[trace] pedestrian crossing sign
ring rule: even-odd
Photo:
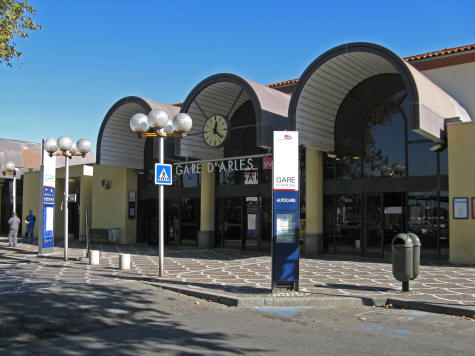
[[[171,185],[172,183],[172,166],[169,164],[157,164],[159,163],[155,164],[155,184],[158,185]]]

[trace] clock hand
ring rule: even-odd
[[[216,130],[216,132],[214,132],[222,138],[224,137],[220,132]]]

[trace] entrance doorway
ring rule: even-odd
[[[405,224],[406,220],[405,208],[406,204],[405,193],[397,192],[389,192],[385,193],[365,194],[364,223],[364,229],[363,234],[365,238],[364,251],[364,256],[378,257],[390,253],[391,249],[391,241],[396,234],[407,231]]]
[[[217,246],[224,248],[245,248],[245,241],[244,234],[245,230],[244,221],[244,197],[233,197],[231,198],[220,198],[216,199],[216,220],[217,224],[216,229]]]

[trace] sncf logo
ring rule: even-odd
[[[284,135],[284,139],[287,140],[291,139],[293,138],[289,135]]]

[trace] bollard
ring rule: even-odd
[[[119,254],[119,269],[122,270],[129,270],[130,268],[130,254]]]
[[[93,265],[98,265],[99,263],[100,258],[99,255],[99,250],[91,250],[90,253],[89,259],[90,263],[88,264]]]

